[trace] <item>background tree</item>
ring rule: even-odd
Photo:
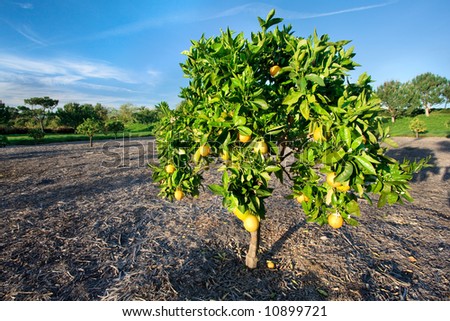
[[[95,120],[100,123],[105,123],[108,118],[108,110],[100,104],[96,104],[94,107],[92,104],[84,104],[80,105],[79,103],[72,102],[65,104],[63,108],[58,108],[55,114],[59,119],[59,123],[62,125],[74,128],[75,129],[88,118],[91,118]]]
[[[409,124],[409,128],[415,133],[415,137],[418,138],[419,138],[419,134],[426,131],[426,125],[424,121],[416,117],[411,120]]]
[[[149,125],[156,123],[158,120],[158,113],[157,109],[151,109],[144,107],[140,107],[140,108],[136,110],[133,114],[133,116],[134,120],[138,123]]]
[[[88,118],[81,124],[77,127],[76,131],[77,133],[86,135],[89,137],[89,141],[90,147],[93,147],[93,139],[94,135],[102,131],[102,127],[100,123],[96,120],[91,118]]]
[[[443,77],[428,72],[417,76],[411,81],[413,85],[420,101],[421,107],[425,109],[425,113],[428,118],[430,113],[430,109],[435,105],[442,103],[444,101],[443,98],[444,90],[447,80]]]
[[[0,125],[4,125],[8,126],[11,121],[13,118],[14,112],[14,108],[6,106],[5,104],[0,101]]]
[[[355,226],[360,212],[358,201],[363,198],[372,203],[370,194],[379,194],[378,207],[412,199],[408,192],[408,182],[412,176],[425,163],[399,163],[386,155],[382,142],[393,144],[382,124],[380,101],[373,92],[370,77],[363,73],[355,84],[346,81],[348,72],[355,67],[353,48],[346,48],[348,41],[332,42],[326,34],[319,37],[316,33],[307,38],[294,36],[291,26],[267,30],[281,21],[271,10],[266,19],[258,18],[262,31],[251,34],[251,39],[245,39],[243,33],[235,34],[230,30],[222,31],[219,36],[192,41],[192,47],[183,53],[188,57],[181,67],[190,84],[181,90],[180,97],[186,102],[175,110],[163,109],[156,137],[159,165],[153,167],[153,181],[158,183],[161,190],[159,195],[172,200],[180,200],[186,195],[198,196],[202,180],[202,173],[212,167],[217,169],[222,175],[220,184],[209,184],[209,190],[223,198],[223,206],[239,218],[251,236],[245,264],[250,268],[256,268],[261,223],[266,217],[265,199],[272,195],[273,189],[268,183],[274,176],[282,181],[290,179],[291,191],[288,197],[299,201],[308,221],[339,228],[344,222]],[[218,167],[211,166],[213,162],[218,162]]]
[[[117,117],[125,124],[130,123],[133,121],[133,114],[137,111],[137,107],[130,103],[128,103],[120,106],[119,108]]]
[[[25,104],[31,105],[32,112],[33,116],[36,120],[42,132],[45,132],[45,122],[50,112],[58,105],[59,101],[50,98],[46,96],[47,97],[35,97],[27,99],[23,99]],[[37,105],[40,108],[36,108]]]
[[[445,101],[445,105],[444,108],[447,108],[447,105],[450,100],[450,80],[448,79],[446,79],[446,84],[445,82],[444,87],[442,93],[443,97]]]
[[[119,120],[110,120],[106,125],[106,130],[110,132],[113,132],[114,134],[115,140],[117,137],[117,133],[119,132],[123,132],[125,128],[124,124]]]
[[[386,108],[388,113],[390,114],[392,123],[394,123],[397,117],[401,116],[408,112],[411,113],[414,109],[418,107],[418,101],[411,84],[409,83],[402,83],[398,81],[392,80],[393,81],[388,81],[378,87],[376,93],[381,100],[381,104]]]

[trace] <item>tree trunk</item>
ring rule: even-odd
[[[394,123],[395,123],[395,116],[391,116],[391,122]]]
[[[415,134],[416,138],[419,138],[419,131],[415,131]]]
[[[91,136],[89,136],[90,142],[90,147],[93,147],[93,137]]]
[[[258,230],[250,233],[251,235],[250,243],[248,251],[246,257],[246,266],[251,269],[253,269],[257,267],[257,254],[259,246],[260,236],[260,228],[258,228]]]
[[[429,117],[430,113],[430,109],[427,105],[425,108],[425,113],[426,117]]]

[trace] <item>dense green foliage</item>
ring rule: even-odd
[[[381,142],[393,143],[379,116],[380,102],[372,90],[370,77],[363,73],[356,83],[349,83],[347,73],[355,67],[353,47],[347,48],[348,41],[331,41],[327,35],[319,36],[315,33],[307,38],[294,36],[290,26],[277,27],[272,31],[267,30],[281,21],[272,11],[265,20],[260,18],[261,32],[251,34],[251,39],[245,39],[243,33],[235,34],[230,30],[222,31],[219,36],[192,41],[192,47],[183,53],[188,57],[181,67],[190,84],[182,89],[181,96],[186,102],[176,111],[166,110],[156,134],[160,165],[154,168],[153,180],[160,183],[162,197],[173,199],[175,191],[181,189],[187,194],[198,196],[203,171],[208,169],[220,154],[226,154],[230,157],[217,168],[222,172],[222,183],[208,185],[213,192],[223,197],[223,205],[231,211],[237,207],[242,213],[249,211],[262,219],[266,216],[264,200],[273,194],[268,182],[274,176],[281,180],[287,178],[292,181],[291,199],[304,194],[309,200],[301,203],[308,220],[324,224],[331,213],[339,213],[348,224],[354,225],[360,213],[358,202],[361,197],[371,202],[371,194],[380,194],[378,206],[412,200],[408,192],[408,182],[423,163],[399,163],[386,155]],[[268,144],[267,155],[254,148],[262,143]],[[336,174],[336,184],[331,184],[325,179],[331,172]],[[199,152],[204,145],[210,148],[211,154],[203,156]],[[172,173],[165,169],[170,164],[177,169]],[[345,191],[336,187],[346,184],[350,187]],[[242,140],[242,136],[249,138],[249,143]],[[293,156],[293,162],[288,162],[289,156]]]

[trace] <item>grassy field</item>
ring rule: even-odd
[[[450,137],[450,114],[442,111],[437,111],[431,113],[429,117],[422,115],[416,116],[421,120],[425,122],[426,128],[426,132],[420,134],[420,136],[425,137]],[[414,118],[407,117],[397,119],[395,123],[391,123],[390,121],[386,122],[386,125],[390,127],[390,132],[392,136],[409,136],[411,137],[415,135],[409,128],[409,123]]]
[[[152,127],[150,129],[149,126],[144,124],[133,124],[126,125],[124,133],[117,133],[117,140],[125,136],[128,137],[144,137],[153,135]],[[46,134],[44,138],[40,143],[50,143],[63,142],[80,141],[84,141],[88,142],[89,140],[88,136],[79,134]],[[26,134],[16,134],[14,135],[7,135],[8,140],[9,144],[14,145],[30,145],[35,144],[34,139]],[[105,133],[100,133],[95,135],[93,139],[94,143],[99,140],[114,139],[114,134],[110,133],[104,134]]]

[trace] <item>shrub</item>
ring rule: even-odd
[[[30,137],[32,137],[36,143],[40,141],[42,141],[45,136],[45,133],[39,128],[31,128],[28,133]]]
[[[8,139],[6,136],[2,135],[0,135],[0,147],[4,147],[9,144]]]
[[[415,118],[410,121],[409,127],[415,134],[417,139],[419,137],[419,133],[425,132],[426,130],[426,126],[425,122],[419,119],[419,118]]]

